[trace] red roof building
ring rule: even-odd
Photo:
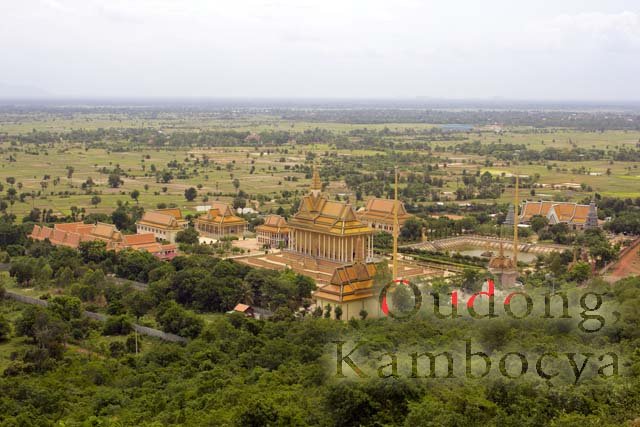
[[[123,235],[114,225],[101,223],[93,224],[85,224],[81,222],[55,224],[53,228],[35,225],[29,237],[39,241],[49,240],[52,245],[70,247],[75,249],[79,248],[80,243],[90,241],[104,241],[107,249],[118,251],[128,249],[148,251],[160,259],[169,260],[177,256],[177,246],[173,244],[161,244],[157,242],[154,233],[130,235]]]

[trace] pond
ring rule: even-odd
[[[456,252],[462,255],[478,257],[489,258],[481,255],[489,250],[485,248],[464,248],[451,252]],[[519,252],[518,255],[518,261],[530,264],[531,263],[535,262],[537,256],[536,254]],[[505,249],[504,252],[505,256],[509,257],[513,257],[513,251]],[[496,249],[489,249],[496,255],[500,252]]]

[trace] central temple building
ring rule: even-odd
[[[350,203],[331,201],[322,193],[322,184],[317,171],[314,167],[310,192],[302,198],[297,213],[286,223],[280,219],[271,217],[266,220],[265,224],[288,228],[288,239],[281,242],[287,246],[281,252],[262,254],[238,258],[239,262],[256,267],[280,270],[289,269],[314,279],[318,286],[312,297],[316,305],[329,313],[331,318],[339,317],[343,320],[361,317],[379,317],[383,315],[379,304],[377,287],[384,284],[378,283],[376,262],[385,262],[385,258],[374,259],[373,248],[373,234],[378,231],[359,218]],[[404,277],[411,277],[428,273],[421,267],[409,266],[403,264],[399,273]],[[374,209],[386,218],[394,217],[393,203],[377,203]],[[342,315],[338,316],[336,310],[339,306]],[[274,231],[274,227],[268,229]]]
[[[310,194],[303,197],[298,212],[288,221],[289,231],[289,239],[286,251],[317,262],[323,260],[346,264],[353,263],[357,258],[359,253],[364,253],[367,262],[373,259],[373,229],[358,219],[352,206],[348,203],[331,201],[322,194],[322,186],[318,172],[314,167]]]

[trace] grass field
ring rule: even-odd
[[[146,209],[154,208],[160,203],[173,203],[191,213],[206,195],[209,200],[231,201],[236,193],[233,181],[239,179],[240,189],[253,196],[262,195],[268,200],[279,198],[282,191],[305,192],[309,184],[302,173],[291,169],[296,165],[308,165],[306,158],[309,151],[320,157],[328,153],[351,158],[366,158],[379,155],[386,156],[388,152],[378,149],[337,150],[328,144],[302,145],[286,145],[278,147],[226,147],[174,150],[150,148],[139,151],[110,153],[103,149],[92,148],[86,151],[81,146],[60,144],[46,149],[32,150],[33,154],[12,150],[9,137],[0,146],[5,153],[0,164],[0,180],[6,189],[11,186],[5,181],[9,177],[15,178],[18,193],[40,193],[35,198],[27,197],[24,202],[17,201],[8,209],[20,218],[34,207],[51,209],[57,213],[68,214],[72,206],[85,209],[87,213],[112,211],[118,201],[136,203],[129,195],[132,190],[140,191],[139,204]],[[256,132],[275,129],[297,131],[320,128],[339,134],[362,128],[380,130],[429,129],[435,125],[423,124],[377,124],[373,125],[282,121],[279,117],[264,115],[230,117],[217,113],[181,115],[165,113],[156,116],[83,113],[64,115],[36,113],[25,116],[1,116],[0,133],[11,135],[27,133],[33,130],[64,131],[79,129],[149,127],[168,132],[177,130],[194,131],[205,129],[232,129]],[[519,164],[516,170],[521,175],[540,175],[539,183],[549,187],[536,190],[536,198],[549,198],[560,195],[573,200],[580,200],[594,193],[553,189],[553,185],[566,183],[583,184],[604,195],[622,197],[640,197],[640,170],[634,162],[587,161],[583,162],[549,162],[554,166],[549,170],[544,164]],[[640,132],[609,131],[605,132],[582,132],[573,130],[514,128],[499,134],[494,132],[461,132],[455,135],[470,141],[525,144],[532,149],[540,150],[546,147],[569,149],[574,145],[585,148],[611,149],[622,146],[634,148],[640,139]],[[450,166],[441,175],[445,180],[444,191],[455,192],[462,172],[488,171],[495,174],[516,172],[514,166],[493,161],[494,166],[484,167],[485,159],[478,156],[435,151],[433,155],[449,159]],[[175,179],[165,184],[156,182],[155,174],[149,172],[151,165],[162,171],[171,160],[186,164],[191,176],[186,179]],[[109,188],[106,175],[98,170],[104,167],[111,169],[117,165],[128,174],[120,188]],[[97,185],[93,188],[102,199],[98,207],[90,204],[91,197],[79,188],[90,176]],[[199,186],[199,197],[192,203],[184,199],[184,189]],[[332,182],[328,190],[332,196],[338,193],[349,193],[343,182]],[[427,165],[415,163],[400,165],[401,170],[423,171]],[[194,165],[192,160],[207,155],[212,163],[207,167]],[[432,144],[446,149],[462,141],[437,141]],[[263,211],[276,208],[276,204],[268,201],[257,208]],[[512,199],[512,189],[506,189],[500,201]],[[45,174],[51,176],[47,187],[43,189],[41,183]],[[365,169],[375,173],[375,163],[365,162]],[[72,166],[75,170],[71,179],[67,178],[66,166]],[[411,137],[398,136],[392,140],[411,141]],[[7,153],[11,153],[18,161],[7,162]],[[57,177],[60,182],[54,187],[52,180]],[[227,170],[227,164],[233,164],[232,170]],[[522,197],[533,197],[523,192]]]

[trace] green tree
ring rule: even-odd
[[[196,188],[192,187],[189,188],[184,191],[184,193],[185,199],[190,202],[194,200],[198,195]]]
[[[117,188],[121,186],[123,182],[119,174],[117,173],[113,173],[108,176],[108,183],[109,187],[113,188]]]
[[[578,262],[571,268],[571,279],[579,283],[585,282],[591,275],[591,267],[588,263],[584,262]]]
[[[32,338],[40,350],[44,351],[46,357],[60,358],[63,354],[68,332],[68,327],[63,321],[44,308],[36,306],[29,306],[23,311],[21,316],[15,321],[15,328],[17,336],[24,336]]]
[[[404,225],[400,228],[400,237],[404,240],[411,241],[420,240],[422,236],[422,222],[416,218],[413,217],[406,220]]]
[[[19,257],[12,261],[10,269],[10,275],[16,279],[19,284],[30,285],[31,281],[37,278],[39,267],[37,262],[34,258],[28,257]]]
[[[65,266],[57,270],[55,279],[57,286],[63,287],[68,286],[72,284],[74,280],[74,274],[72,268],[68,266]]]
[[[391,296],[390,300],[393,306],[394,310],[401,312],[407,312],[411,310],[414,306],[413,297],[412,291],[406,286],[402,284],[397,284],[390,288],[390,292],[387,294]]]
[[[177,334],[184,337],[194,338],[198,336],[204,324],[202,319],[194,313],[183,308],[174,301],[169,301],[158,308],[158,312],[156,318],[158,322],[166,332]]]
[[[475,292],[479,291],[482,287],[482,282],[480,273],[478,270],[471,268],[464,268],[462,275],[461,287],[468,292]]]
[[[549,223],[548,219],[546,217],[538,215],[536,215],[531,218],[530,224],[532,231],[536,232],[537,233],[547,227]]]
[[[151,296],[148,292],[133,291],[124,297],[124,304],[127,308],[128,312],[132,315],[137,319],[143,316],[147,313],[153,308],[154,304],[153,300]]]
[[[61,319],[65,321],[69,321],[73,319],[78,319],[82,316],[83,312],[81,305],[81,302],[77,297],[64,296],[56,296],[49,301],[48,310]]]
[[[330,304],[328,304],[325,306],[324,317],[327,318],[327,319],[331,317],[331,314],[332,308]]]
[[[199,234],[197,230],[193,227],[187,227],[187,228],[177,233],[176,238],[176,242],[180,243],[191,244],[197,244],[199,241]]]
[[[101,202],[102,201],[100,196],[96,195],[95,195],[91,197],[90,202],[94,207],[97,207]]]
[[[126,335],[130,333],[133,329],[133,325],[130,319],[125,315],[120,315],[116,316],[110,316],[104,324],[102,333],[107,336],[112,335]]]

